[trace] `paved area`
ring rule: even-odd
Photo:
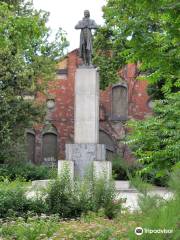
[[[118,198],[122,198],[127,200],[126,201],[124,204],[124,206],[128,208],[128,209],[132,211],[137,210],[139,209],[138,204],[138,196],[141,194],[134,188],[130,187],[129,182],[127,181],[116,181],[115,184],[116,184],[116,188],[118,192]],[[160,187],[154,187],[152,190],[148,191],[148,194],[152,196],[156,195],[163,198],[164,199],[169,199],[173,197],[173,196],[172,192],[168,191],[166,188]]]

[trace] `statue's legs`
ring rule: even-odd
[[[82,57],[81,55],[84,64],[87,65],[92,65],[92,60],[91,51],[87,49],[86,44],[85,42],[82,46]]]
[[[87,54],[86,55],[87,63],[88,65],[92,65],[92,60],[91,51],[90,50],[86,50]]]
[[[87,64],[86,55],[86,47],[83,43],[82,49],[83,47],[82,55],[84,65],[85,64]]]

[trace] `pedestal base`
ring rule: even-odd
[[[90,168],[92,167],[93,161],[105,161],[106,157],[106,152],[105,145],[103,144],[96,144],[86,143],[82,143],[80,144],[66,144],[66,159],[70,159],[69,160],[74,162],[74,171],[75,177],[83,177]]]
[[[109,161],[94,161],[93,164],[93,176],[96,178],[104,178],[108,180],[111,179],[112,175],[112,163]]]
[[[60,175],[64,173],[62,172],[68,171],[70,176],[71,180],[74,180],[74,163],[73,161],[63,160],[58,160],[58,175]]]

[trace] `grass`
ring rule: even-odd
[[[180,231],[178,230],[180,225],[179,217],[178,202],[175,200],[164,203],[158,210],[155,208],[150,211],[146,214],[142,212],[136,212],[130,213],[127,209],[123,209],[121,213],[114,219],[109,219],[105,217],[104,210],[99,210],[99,213],[89,212],[81,216],[80,218],[72,219],[60,219],[56,216],[48,216],[44,215],[38,216],[30,216],[26,219],[20,218],[1,220],[0,231],[0,239],[5,240],[15,239],[18,240],[86,240],[133,240],[139,239],[146,240],[176,240],[180,239]],[[139,226],[150,229],[172,229],[174,230],[173,234],[144,234],[141,236],[136,236],[134,232],[135,228]]]
[[[7,219],[3,221],[2,222],[0,229],[0,238],[1,236],[3,240],[10,240],[14,239],[19,240],[34,240],[47,239],[53,235],[53,233],[57,231],[59,227],[59,223],[57,218],[53,216],[49,217],[45,216],[41,215],[43,216],[35,216],[25,219],[21,217],[14,219]]]
[[[17,218],[16,221],[12,219],[2,222],[0,229],[0,237],[4,240],[16,239],[17,240],[45,240],[49,239],[56,240],[70,239],[75,240],[104,240],[108,239],[119,240],[123,240],[128,239],[127,236],[128,228],[133,225],[136,226],[136,223],[132,220],[130,215],[126,213],[119,218],[114,219],[110,220],[104,217],[104,212],[99,211],[98,213],[94,213],[90,212],[78,219],[65,220],[61,220],[54,216],[48,216],[44,215],[31,217],[27,218],[29,219]],[[129,221],[122,221],[121,217]]]

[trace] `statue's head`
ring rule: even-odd
[[[89,10],[84,10],[84,16],[85,18],[89,18],[90,17],[90,13]]]

